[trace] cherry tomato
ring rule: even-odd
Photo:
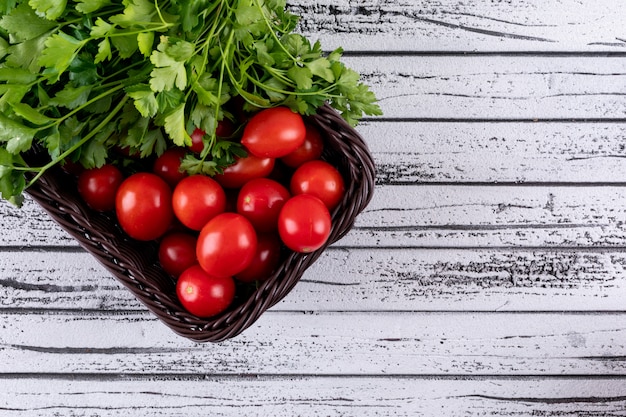
[[[234,299],[236,287],[232,277],[218,277],[207,274],[199,265],[194,265],[184,271],[178,279],[176,287],[177,296],[185,309],[192,314],[201,318],[205,318],[214,316],[226,310]]]
[[[233,135],[234,134],[236,129],[234,124],[230,119],[224,118],[224,119],[218,122],[216,129],[216,135],[219,137],[223,138],[227,138]]]
[[[277,158],[282,157],[294,151],[301,146],[305,139],[306,130],[302,116],[286,107],[275,107],[262,110],[254,115],[245,126],[241,142],[253,155],[265,158]]]
[[[203,137],[205,134],[204,130],[197,128],[191,134],[192,143],[189,147],[189,149],[193,152],[197,153],[201,153],[204,148]]]
[[[122,173],[117,167],[108,164],[101,167],[85,170],[79,174],[77,187],[79,193],[87,205],[93,209],[99,211],[107,211],[115,209],[115,198],[118,188],[124,179]]]
[[[222,276],[232,276],[244,270],[251,262],[256,251],[257,243],[257,235],[251,223],[242,215],[235,213],[222,213],[213,218],[204,226],[199,234],[196,251],[199,264],[209,275]]]
[[[247,268],[235,275],[235,278],[243,282],[263,281],[270,277],[280,263],[281,247],[281,242],[278,236],[274,233],[258,234],[257,250],[251,262]]]
[[[219,184],[226,188],[239,188],[252,179],[266,177],[271,173],[274,167],[275,159],[271,158],[260,158],[248,153],[247,157],[237,158],[235,163],[225,168],[222,174],[218,174],[213,177]]]
[[[305,123],[306,131],[305,139],[302,145],[296,149],[296,150],[281,158],[282,162],[289,167],[296,168],[306,162],[319,159],[321,157],[324,147],[324,143],[321,135],[317,129],[312,125],[308,123]]]
[[[330,234],[331,226],[331,216],[325,204],[318,198],[314,196],[306,194],[291,197],[284,205],[280,213],[278,223],[278,229],[280,237],[284,244],[294,251],[304,253],[311,252],[320,248],[326,243]]]
[[[174,232],[168,234],[163,237],[159,245],[158,256],[159,262],[164,270],[172,276],[177,277],[188,268],[197,264],[196,251],[197,237],[188,233]]]
[[[286,187],[279,183],[273,180],[265,178],[258,178],[247,182],[240,190],[237,201],[237,212],[245,216],[259,232],[269,232],[277,229],[277,224],[278,216],[283,205],[291,196]]]
[[[231,120],[227,119],[222,119],[224,120],[219,121],[216,128],[216,135],[223,138],[232,136],[236,130],[235,126]],[[204,148],[203,138],[205,134],[205,131],[199,128],[195,128],[191,135],[192,145],[188,148],[192,151],[196,153],[201,153]]]
[[[153,172],[165,180],[169,185],[173,187],[180,181],[188,175],[184,172],[180,171],[181,162],[186,154],[186,150],[182,148],[172,148],[167,150],[156,159],[153,165]]]
[[[116,213],[118,221],[123,230],[131,237],[138,240],[146,241],[155,239],[163,235],[168,229],[173,219],[173,214],[170,187],[164,180],[155,174],[144,172],[139,172],[125,179],[120,186],[116,195]]]
[[[173,191],[172,202],[173,210],[177,218],[182,224],[191,229],[198,231],[211,219],[225,210],[226,204],[226,196],[222,187],[213,179],[207,176],[201,175],[193,175],[185,178],[178,183]]]
[[[304,194],[310,194],[315,196],[322,200],[331,211],[339,204],[343,197],[345,192],[345,184],[343,178],[337,169],[327,162],[320,160],[306,162],[293,173],[290,183],[290,190],[293,195]]]

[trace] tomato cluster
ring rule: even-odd
[[[326,243],[331,231],[331,213],[342,200],[345,190],[344,179],[335,167],[321,158],[325,143],[319,132],[299,115],[284,107],[276,107],[259,111],[237,129],[230,121],[221,125],[218,134],[240,136],[240,140],[247,153],[215,176],[188,175],[180,170],[181,159],[189,152],[201,152],[203,131],[195,130],[192,135],[193,142],[189,149],[171,148],[155,159],[150,168],[126,174],[114,164],[84,171],[78,176],[78,190],[88,206],[98,211],[113,211],[123,231],[134,240],[158,242],[158,259],[163,269],[175,279],[177,295],[183,307],[198,317],[211,317],[227,309],[235,297],[239,283],[253,283],[265,280],[273,273],[288,250],[305,253],[318,249]]]

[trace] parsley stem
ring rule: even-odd
[[[33,184],[49,169],[59,163],[94,137],[109,123],[113,120],[122,109],[128,100],[128,96],[124,96],[112,111],[96,126],[86,135],[79,141],[71,147],[62,153],[56,158],[49,162],[49,163],[38,169],[38,173],[27,183],[26,187],[28,188]]]
[[[58,126],[70,117],[74,115],[82,110],[86,107],[96,102],[101,99],[106,97],[124,88],[123,84],[118,85],[118,86],[110,88],[106,91],[90,99],[86,102],[80,106],[64,115],[58,118],[56,118],[54,122],[48,125],[42,127],[37,130],[44,130],[52,127],[56,125]]]
[[[259,0],[254,0],[254,1],[262,16],[269,30],[268,31],[277,43],[281,48],[293,61],[297,62],[299,60],[291,54],[285,47],[278,37],[275,32],[276,26],[271,23],[268,19],[264,12],[263,8]]]

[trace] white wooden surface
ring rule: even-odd
[[[29,201],[21,211],[0,203],[0,416],[10,416],[467,416],[626,416],[626,3],[613,0],[431,1],[407,0],[291,0],[290,7],[303,16],[300,29],[329,49],[344,45],[348,64],[361,72],[380,98],[385,117],[366,119],[359,127],[377,161],[378,179],[374,201],[359,218],[353,231],[324,254],[289,296],[241,336],[220,344],[195,344],[172,334]]]

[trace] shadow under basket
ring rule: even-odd
[[[346,192],[342,201],[332,214],[332,226],[330,236],[325,246],[306,255],[285,250],[280,265],[271,277],[245,293],[239,293],[230,308],[221,314],[208,319],[199,318],[187,312],[178,301],[175,290],[175,282],[157,263],[157,242],[139,242],[128,237],[118,226],[114,214],[96,212],[87,207],[78,194],[70,176],[57,166],[45,173],[27,192],[61,227],[73,237],[153,313],[177,334],[197,342],[219,342],[236,336],[249,327],[268,309],[284,298],[298,282],[307,268],[313,264],[327,247],[341,238],[352,228],[356,217],[367,205],[372,197],[375,181],[375,167],[369,150],[360,135],[330,106],[325,105],[314,115],[307,118],[310,123],[317,127],[325,141],[323,158],[337,167],[345,179]]]

